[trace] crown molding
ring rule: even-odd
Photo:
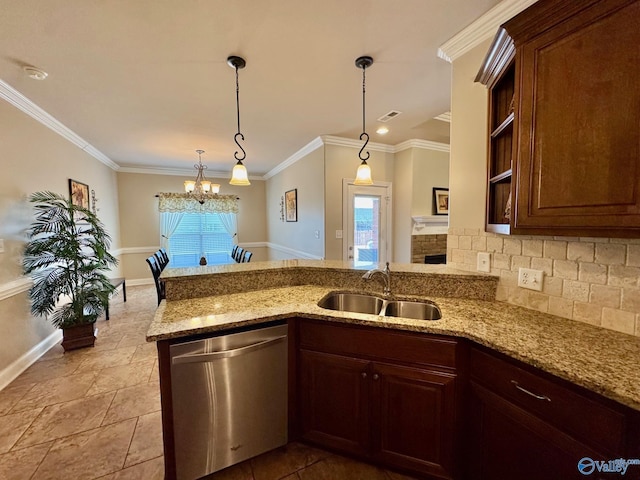
[[[0,79],[0,97],[67,140],[75,145],[107,166],[117,171],[120,167],[107,156],[44,110],[5,82]]]
[[[139,167],[123,166],[118,169],[119,174],[120,173],[153,174],[158,175],[182,176],[195,177],[195,173],[194,169],[151,167]],[[212,171],[207,170],[207,179],[230,179],[231,177],[230,172]],[[255,175],[250,175],[249,180],[264,180],[263,176]]]
[[[393,153],[397,153],[410,148],[417,148],[429,150],[445,152],[450,153],[450,145],[443,143],[417,139],[411,139],[396,145],[393,148]]]
[[[447,112],[445,112],[435,117],[434,118],[434,119],[445,122],[450,123],[451,123],[451,112],[449,111]]]
[[[504,0],[488,11],[450,39],[440,46],[437,52],[438,57],[452,64],[452,62],[495,34],[499,26],[536,2],[538,0]]]
[[[316,137],[316,138],[300,149],[284,161],[265,174],[262,179],[266,180],[274,176],[285,169],[294,164],[298,161],[317,149],[323,146],[323,141],[321,137]]]
[[[329,145],[342,146],[361,149],[364,143],[360,140],[351,139],[347,138],[328,135],[324,135],[320,137],[325,145]],[[367,145],[367,150],[378,151],[386,153],[394,153],[394,147],[390,145],[380,143],[370,142]]]

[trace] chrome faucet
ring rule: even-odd
[[[372,278],[377,274],[381,274],[384,281],[384,289],[383,291],[384,295],[391,295],[391,273],[389,267],[389,262],[386,262],[386,265],[383,271],[377,268],[367,271],[361,278],[368,280]]]

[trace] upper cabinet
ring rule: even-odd
[[[487,230],[499,233],[620,237],[640,237],[640,58],[640,0],[541,0],[502,26],[476,79],[489,87],[489,120]]]

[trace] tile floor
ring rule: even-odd
[[[0,393],[0,480],[162,480],[164,476],[158,374],[155,344],[145,343],[145,333],[157,307],[154,287],[129,287],[126,304],[117,295],[111,302],[111,319],[97,321],[98,334],[95,347],[64,353],[59,345],[55,346]],[[297,443],[291,444],[205,478],[209,480],[412,480],[407,477],[348,459]]]

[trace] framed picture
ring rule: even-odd
[[[285,216],[287,222],[297,222],[297,189],[293,189],[285,192]]]
[[[90,203],[89,189],[88,185],[69,178],[69,193],[73,204],[84,208],[89,209]]]
[[[433,198],[434,210],[436,215],[448,215],[449,211],[449,189],[442,187],[433,187]]]

